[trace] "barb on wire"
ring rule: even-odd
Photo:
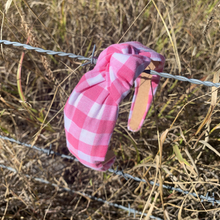
[[[101,202],[110,205],[108,206],[113,206],[120,209],[127,211],[129,214],[132,213],[133,213],[135,217],[136,212],[137,213],[141,215],[147,216],[147,213],[143,213],[131,208],[130,207],[130,203],[128,207],[123,206],[115,203],[112,203],[103,199],[95,197],[85,193],[77,191],[64,187],[60,187],[59,185],[52,183],[51,183],[48,181],[40,178],[32,177],[29,175],[25,174],[26,177],[45,184],[51,185],[62,190],[69,191],[67,192],[77,193],[89,198],[93,199],[93,200]],[[0,168],[3,168],[15,173],[18,173],[14,168],[5,166],[6,165],[0,164]],[[150,218],[158,220],[164,220],[158,217],[156,217],[152,215],[151,214]]]
[[[66,56],[71,58],[75,58],[79,60],[88,60],[89,62],[81,65],[83,66],[90,63],[92,64],[96,64],[97,60],[98,59],[94,57],[95,47],[95,45],[93,49],[92,56],[93,57],[89,58],[80,55],[76,55],[72,53],[68,53],[60,52],[62,51],[57,52],[50,50],[45,50],[41,48],[33,47],[29,45],[16,42],[12,42],[7,40],[0,40],[0,43],[2,43],[6,45],[11,45],[19,47],[23,47],[28,50],[33,50],[40,53],[45,53],[51,55]],[[199,84],[211,87],[220,87],[220,83],[215,83],[208,81],[203,81],[195,79],[189,79],[185,77],[181,76],[173,75],[166,73],[160,73],[153,70],[145,70],[144,72],[155,75],[157,75],[161,76],[165,78],[172,78],[181,81],[186,81],[195,84]]]
[[[97,59],[95,58],[94,57],[94,53],[93,51],[92,58],[88,58],[80,55],[76,55],[72,53],[65,53],[61,51],[56,52],[56,51],[49,50],[45,50],[41,48],[35,47],[33,47],[29,45],[16,42],[13,42],[5,40],[0,40],[0,43],[2,43],[6,45],[12,45],[18,47],[23,47],[28,50],[33,50],[40,53],[45,53],[49,55],[55,55],[62,56],[62,57],[66,56],[70,58],[75,58],[79,60],[86,60],[90,62],[86,63],[87,64],[91,63],[92,64],[96,64]],[[94,52],[94,49],[93,50]]]
[[[50,154],[53,154],[60,157],[76,161],[76,162],[80,162],[79,161],[77,158],[70,156],[62,154],[55,152],[50,149],[49,150],[36,147],[36,146],[31,147],[31,145],[17,141],[11,138],[5,137],[0,135],[0,138],[24,146],[31,148],[32,148],[41,152],[47,154],[50,152]],[[220,200],[215,200],[214,196],[212,197],[208,196],[208,193],[206,196],[200,195],[198,195],[198,197],[196,193],[190,193],[189,191],[185,191],[179,188],[171,187],[173,186],[162,185],[163,188],[185,194],[187,195],[188,194],[196,198],[198,198],[202,199],[201,202],[205,201],[210,202],[214,205],[214,202],[218,204],[220,204]],[[108,171],[117,175],[120,176],[124,177],[127,181],[127,178],[132,179],[139,182],[143,182],[146,183],[146,181],[147,180],[136,177],[133,176],[117,169],[115,170],[111,168],[107,170]],[[154,181],[153,181],[148,182],[152,185],[154,185],[154,183]],[[160,185],[157,182],[155,185],[158,186]]]

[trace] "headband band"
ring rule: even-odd
[[[77,85],[74,89],[66,103],[64,110],[64,121],[66,136],[67,146],[69,150],[82,164],[95,170],[106,171],[114,163],[115,159],[113,151],[108,151],[109,144],[118,116],[119,104],[129,92],[135,81],[135,92],[132,103],[128,121],[128,129],[132,131],[136,131],[140,129],[151,104],[153,96],[155,93],[161,77],[142,72],[146,69],[153,69],[159,72],[163,70],[165,59],[163,56],[137,42],[128,42],[126,43],[111,45],[102,52],[98,58],[97,63],[94,69],[84,74]]]

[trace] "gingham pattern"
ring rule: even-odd
[[[164,63],[164,57],[161,55],[137,42],[128,42],[126,43],[112,45],[106,49],[101,53],[93,70],[86,73],[81,79],[71,94],[64,108],[64,121],[66,136],[67,146],[70,152],[84,165],[93,169],[101,171],[107,171],[114,162],[115,158],[104,165],[102,163],[105,159],[111,137],[118,115],[118,107],[120,102],[129,92],[135,80],[152,61],[160,61],[161,65],[155,71],[162,71]],[[136,82],[135,93],[137,94],[140,78]],[[155,75],[156,79],[154,88],[159,82],[159,78]]]

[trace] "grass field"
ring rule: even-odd
[[[142,219],[140,215],[133,216],[122,210],[93,200],[81,194],[81,192],[118,204],[135,209],[163,219],[220,219],[220,206],[188,195],[148,184],[150,181],[180,188],[197,194],[213,196],[220,201],[220,166],[219,162],[220,152],[220,119],[218,89],[165,78],[162,78],[153,104],[140,131],[135,133],[127,131],[127,121],[134,90],[121,102],[119,116],[110,144],[117,156],[113,169],[118,169],[137,177],[145,179],[148,183],[141,183],[115,175],[109,172],[104,173],[91,170],[76,162],[58,157],[50,156],[11,142],[0,139],[0,164],[17,169],[17,174],[0,167],[0,219],[104,219]],[[105,0],[35,0],[1,0],[0,5],[1,26],[0,39],[23,43],[46,49],[77,54],[90,57],[95,43],[97,49],[95,56],[112,44],[130,41],[138,41],[165,56],[166,60],[164,72],[205,81],[219,82],[220,58],[220,34],[219,30],[220,20],[220,2],[215,0],[182,0],[178,1],[152,0]],[[0,135],[8,137],[46,149],[52,146],[52,150],[63,154],[70,155],[66,145],[63,118],[63,108],[68,97],[84,73],[93,68],[93,64],[81,67],[81,61],[63,57],[42,54],[17,47],[1,45],[0,52]],[[32,178],[41,178],[60,187],[38,182]],[[72,189],[80,193],[65,192],[61,187]],[[145,219],[151,219],[148,215]]]

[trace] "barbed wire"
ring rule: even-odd
[[[55,152],[50,149],[45,149],[39,148],[35,146],[31,146],[30,144],[23,143],[12,138],[10,138],[3,136],[0,135],[0,138],[26,147],[39,151],[48,155],[54,155],[59,156],[63,158],[72,160],[78,162],[80,161],[76,158],[75,157],[62,154]],[[185,194],[186,195],[188,194],[196,198],[200,198],[201,200],[201,202],[206,201],[212,203],[213,207],[214,205],[214,203],[220,204],[220,200],[216,200],[214,197],[214,193],[211,198],[209,195],[209,192],[207,192],[206,196],[201,195],[187,191],[188,190],[185,191],[179,188],[174,187],[165,185],[163,183],[162,187],[165,189],[174,191]],[[117,169],[115,170],[111,168],[107,170],[108,171],[122,177],[126,179],[126,180],[131,179],[135,180],[135,181],[147,183],[147,181],[144,179],[140,179],[142,178],[135,177],[127,173],[124,173],[123,170],[119,170]],[[154,181],[149,181],[150,184],[152,185],[161,186],[157,183],[154,183]]]
[[[35,177],[25,174],[24,174],[27,178],[32,179],[39,182],[46,184],[51,185],[62,190],[64,190],[70,192],[79,194],[94,200],[97,201],[107,204],[110,206],[111,206],[127,211],[129,216],[130,216],[130,213],[133,213],[134,215],[134,219],[136,216],[136,214],[147,216],[147,213],[143,213],[136,210],[130,207],[130,203],[128,207],[123,206],[115,203],[112,203],[106,200],[92,196],[83,192],[76,191],[65,187],[61,187],[58,185],[50,182],[44,179]],[[0,168],[3,168],[15,173],[18,173],[17,170],[11,167],[6,166],[2,164],[0,164]],[[150,218],[157,220],[163,220],[162,218],[156,217],[152,215],[150,215]]]
[[[85,60],[90,61],[87,63],[82,65],[85,65],[89,63],[94,64],[96,64],[97,59],[95,58],[94,57],[95,47],[94,45],[92,57],[90,58],[85,57],[80,55],[76,55],[72,53],[65,53],[61,51],[59,51],[45,50],[41,48],[35,47],[25,44],[24,44],[17,42],[13,42],[6,40],[0,40],[0,43],[2,43],[6,45],[12,45],[16,47],[22,47],[28,50],[33,50],[40,53],[45,53],[49,55],[57,55],[63,57],[67,56],[67,57],[80,60]]]
[[[80,55],[76,55],[72,53],[67,53],[60,51],[58,52],[50,50],[45,50],[41,48],[35,47],[33,47],[29,45],[16,42],[12,42],[7,40],[0,40],[0,43],[2,43],[6,45],[12,45],[16,47],[23,47],[28,50],[33,50],[40,53],[45,53],[51,55],[56,55],[64,57],[66,56],[71,58],[75,58],[79,60],[85,60],[90,61],[81,65],[83,66],[87,64],[96,64],[97,60],[98,59],[94,57],[95,47],[96,46],[94,46],[91,58],[88,58]],[[181,81],[185,81],[189,82],[193,84],[197,84],[204,85],[210,87],[220,87],[220,83],[215,83],[208,81],[203,81],[196,79],[191,79],[181,76],[173,75],[166,73],[159,72],[152,70],[145,70],[144,72],[154,75],[158,75],[165,78],[170,78],[175,79]]]
[[[189,82],[193,84],[197,84],[204,85],[210,87],[218,87],[216,88],[220,87],[220,83],[215,83],[208,81],[203,81],[196,79],[191,79],[181,76],[177,75],[173,75],[166,73],[160,72],[160,73],[156,71],[152,70],[145,70],[144,72],[154,75],[158,75],[165,78],[170,78],[175,79],[181,81],[185,81]]]

